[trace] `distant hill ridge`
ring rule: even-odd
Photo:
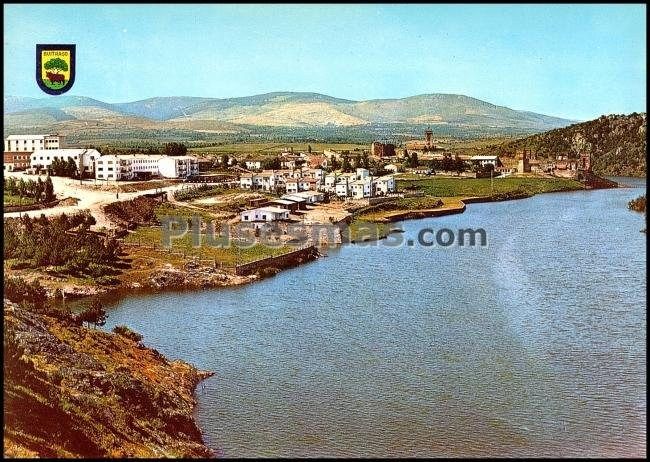
[[[29,114],[34,114],[35,118],[32,127],[43,123],[43,109],[55,109],[78,120],[94,120],[111,117],[135,117],[159,121],[214,121],[245,126],[290,127],[314,127],[335,126],[348,127],[381,124],[443,125],[463,127],[483,127],[532,133],[570,125],[571,120],[498,106],[469,96],[437,93],[419,95],[398,99],[381,99],[358,101],[337,98],[316,93],[300,92],[275,92],[258,95],[232,98],[187,97],[183,96],[159,97],[125,103],[107,103],[85,96],[60,96],[45,98],[29,98],[10,96],[4,98],[5,127],[30,126]]]

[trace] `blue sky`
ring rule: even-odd
[[[123,102],[157,96],[179,96],[236,97],[275,91],[311,91],[349,99],[397,98],[434,92],[463,94],[508,107],[582,120],[609,113],[646,111],[646,18],[644,5],[308,5],[4,5],[4,75],[5,95],[45,97],[34,81],[35,43],[75,43],[77,47],[77,72],[74,87],[66,94],[88,96],[109,102]]]

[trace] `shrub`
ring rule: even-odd
[[[130,329],[126,326],[122,325],[118,325],[111,330],[116,334],[117,334],[134,341],[134,342],[138,342],[142,341],[143,337],[142,335]]]

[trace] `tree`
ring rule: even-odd
[[[262,165],[263,169],[272,170],[277,170],[281,168],[281,162],[279,158],[278,157],[274,157],[274,158],[263,161]]]
[[[51,179],[49,175],[48,175],[45,181],[44,188],[44,202],[50,202],[54,200],[55,198],[53,184]]]
[[[347,156],[343,156],[342,168],[343,172],[349,172],[352,170],[349,158],[349,156],[345,155]]]
[[[308,145],[308,153],[310,154],[312,153],[312,149],[311,145]]]
[[[417,152],[413,152],[412,156],[410,158],[410,166],[414,168],[417,168],[419,165],[418,155]]]
[[[227,154],[223,154],[221,158],[221,162],[220,162],[223,167],[227,167],[229,163],[229,157]]]
[[[187,148],[184,144],[175,142],[165,143],[162,152],[164,155],[173,156],[184,156],[187,152]]]
[[[70,177],[75,177],[77,174],[77,167],[76,163],[72,157],[68,158],[67,162],[65,166],[65,176]]]
[[[68,71],[68,64],[63,59],[59,58],[54,58],[49,60],[44,64],[44,68],[47,70],[52,70],[60,72],[63,71]]]

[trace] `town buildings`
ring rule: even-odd
[[[160,176],[166,178],[186,178],[190,176],[194,176],[199,174],[199,164],[198,159],[192,156],[164,156],[159,159],[158,164]]]
[[[48,134],[44,135],[11,135],[6,138],[4,150],[6,152],[27,152],[31,153],[39,149],[47,149],[45,150],[59,149],[64,147],[64,136],[56,134]]]
[[[4,141],[3,169],[6,171],[23,170],[31,166],[31,155],[34,151],[43,149],[50,150],[59,149],[64,147],[64,135],[48,134],[46,135],[10,135]]]
[[[240,217],[242,222],[250,222],[263,221],[267,222],[274,221],[285,220],[289,219],[289,210],[283,208],[270,206],[266,206],[241,212]]]
[[[37,149],[30,154],[30,167],[37,170],[48,169],[56,159],[66,162],[70,159],[74,160],[78,171],[82,171],[91,175],[95,170],[95,161],[101,157],[100,153],[94,149]]]
[[[119,154],[117,155],[106,155],[99,157],[96,161],[95,177],[100,180],[144,180],[156,177],[173,178],[185,178],[199,174],[198,160],[192,156],[172,156],[141,154]]]

